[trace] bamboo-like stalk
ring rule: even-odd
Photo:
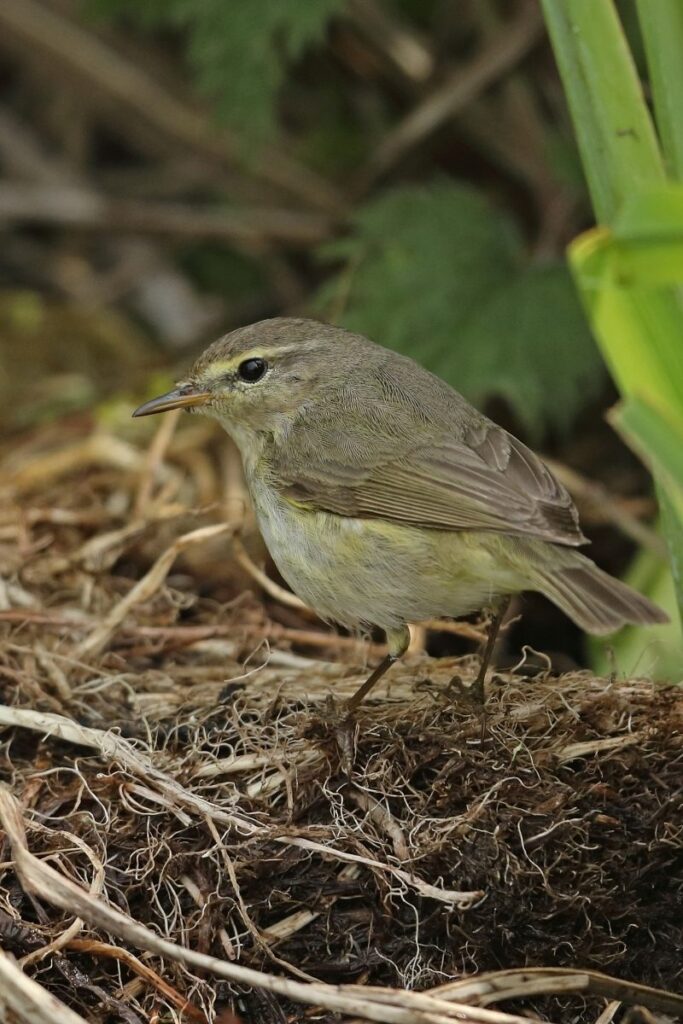
[[[604,224],[611,224],[626,199],[640,188],[664,183],[665,177],[664,166],[655,130],[644,97],[634,62],[612,0],[541,0],[543,12],[564,86],[597,219]]]
[[[667,185],[665,162],[637,73],[613,0],[540,0],[565,90],[597,219],[607,229],[615,228],[628,201]],[[683,416],[683,404],[675,371],[680,361],[680,339],[683,333],[683,310],[680,299],[681,272],[677,288],[652,288],[638,282],[619,295],[620,282],[610,281],[608,273],[597,281],[579,255],[584,239],[572,246],[572,268],[601,350],[623,396],[654,398],[675,422]],[[640,0],[638,5],[652,78],[657,116],[669,168],[677,176],[683,165],[683,129],[679,114],[683,100],[683,70],[679,64],[683,35],[683,8],[678,0]],[[667,491],[668,479],[660,478],[657,482],[680,612],[683,620],[683,528],[677,496]],[[647,225],[642,224],[641,241],[648,245]],[[612,231],[606,231],[606,240],[612,241]]]
[[[645,46],[658,132],[660,137],[668,174],[678,180],[683,180],[683,6],[679,0],[636,0],[638,15]]]

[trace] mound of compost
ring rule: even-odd
[[[12,459],[0,536],[4,586],[0,623],[0,815],[0,1003],[19,1020],[284,1022],[368,1019],[423,1024],[447,1021],[620,1020],[633,1003],[647,1019],[673,1019],[683,971],[683,693],[645,680],[602,679],[585,672],[525,674],[524,668],[494,675],[484,716],[450,680],[456,672],[467,685],[476,673],[477,657],[432,659],[416,652],[390,672],[348,727],[341,722],[340,704],[363,679],[362,646],[314,625],[300,609],[286,608],[276,621],[277,587],[267,599],[254,593],[253,562],[240,543],[217,572],[218,554],[236,535],[222,508],[189,511],[220,490],[186,438],[177,442],[176,457],[194,466],[189,478],[171,467],[152,489],[149,472],[161,472],[159,448],[143,455],[122,439],[74,438],[56,454],[39,448]],[[26,1010],[44,998],[59,1000],[51,1009]]]

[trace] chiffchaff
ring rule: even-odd
[[[181,407],[216,417],[238,446],[259,526],[275,564],[294,591],[322,617],[356,630],[378,625],[386,632],[389,654],[350,701],[353,707],[409,645],[408,623],[439,617],[455,617],[488,606],[497,607],[513,593],[529,590],[542,592],[586,632],[607,634],[627,623],[666,622],[666,614],[646,598],[610,576],[574,548],[584,542],[573,501],[542,461],[518,440],[472,407],[458,392],[411,360],[345,330],[305,319],[276,318],[237,330],[210,345],[178,388],[141,406],[134,415],[141,416]],[[496,634],[493,627],[474,692],[483,700],[484,674]]]

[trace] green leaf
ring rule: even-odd
[[[512,223],[505,216],[494,211],[481,194],[472,188],[445,181],[426,187],[401,187],[388,191],[359,210],[353,219],[354,234],[319,250],[324,259],[346,259],[348,268],[326,285],[315,304],[347,328],[365,333],[400,351],[408,352],[433,368],[439,365],[442,355],[458,341],[457,333],[493,290],[504,283],[517,268],[520,245]],[[338,315],[334,305],[344,301],[344,309]]]
[[[669,486],[678,491],[681,506],[683,510],[683,416],[677,421],[669,417],[654,405],[636,395],[627,399],[611,413],[610,419],[647,461],[668,478]]]
[[[668,613],[671,619],[670,623],[647,626],[627,626],[611,637],[589,637],[592,667],[597,674],[608,676],[616,671],[626,676],[680,681],[683,671],[683,653],[673,580],[667,565],[651,551],[641,549],[624,579],[639,592],[647,596]]]
[[[650,401],[674,419],[683,418],[683,312],[680,288],[683,283],[683,186],[671,185],[638,193],[626,204],[612,229],[599,228],[585,233],[573,242],[569,252],[571,264],[599,343],[622,393],[627,396],[636,395]]]
[[[648,243],[655,241],[682,243],[683,239],[683,186],[679,184],[666,184],[642,190],[631,197],[624,205],[614,223],[614,237],[623,242],[631,241]]]
[[[675,422],[683,415],[683,320],[680,237],[661,229],[668,216],[679,222],[680,196],[651,197],[666,185],[664,161],[631,54],[612,0],[540,0],[567,97],[596,215],[605,226],[583,235],[570,247],[570,262],[596,337],[622,394],[653,401],[657,409]],[[680,55],[683,26],[680,0],[637,0],[653,86],[656,111],[670,169],[680,175],[683,148],[679,101],[683,91]],[[683,621],[683,515],[665,474],[656,481],[680,613]]]
[[[469,323],[461,342],[467,354],[465,372],[460,382],[471,400],[480,403],[489,395],[499,395],[507,400],[524,423],[531,436],[539,437],[548,423],[564,433],[568,430],[577,412],[590,400],[597,397],[605,379],[602,364],[569,273],[564,266],[530,267],[496,291]]]
[[[668,410],[664,410],[634,394],[610,413],[610,420],[655,473],[659,484],[658,494],[671,558],[671,573],[683,610],[683,405],[677,418]],[[683,653],[680,660],[683,665]]]
[[[188,37],[188,57],[196,72],[199,89],[214,101],[219,115],[246,138],[261,140],[272,130],[277,93],[283,82],[288,64],[300,57],[305,48],[321,38],[328,21],[343,6],[344,0],[251,0],[247,2],[228,2],[224,0],[145,0],[94,0],[96,9],[109,17],[124,15],[147,27],[172,27],[184,30]]]
[[[677,184],[636,193],[616,219],[613,229],[597,228],[577,238],[570,248],[570,261],[598,342],[623,395],[627,396],[626,419],[640,439],[655,473],[676,590],[683,620],[683,501],[671,478],[673,450],[667,442],[667,429],[653,419],[656,414],[673,432],[683,430],[683,312],[681,293],[683,282],[683,189]]]
[[[175,5],[174,0],[147,0],[143,5],[136,0],[82,0],[82,6],[86,15],[98,18],[112,19],[119,19],[128,22],[133,22],[145,29],[151,30],[158,26],[172,24],[175,14]]]
[[[635,66],[612,0],[541,0],[545,19],[566,93],[594,206],[599,220],[610,224],[626,198],[642,186],[656,184],[664,180],[663,163],[653,125],[645,102]],[[659,0],[647,0],[655,5]]]
[[[495,394],[506,398],[532,434],[538,436],[546,423],[564,430],[585,401],[596,393],[603,379],[596,351],[567,271],[561,267],[525,268],[522,245],[510,220],[471,188],[444,180],[427,188],[409,187],[395,188],[361,210],[354,220],[354,235],[321,249],[324,257],[346,259],[346,267],[319,291],[316,301],[317,311],[346,327],[410,355],[479,404]]]
[[[637,0],[637,10],[646,50],[657,124],[669,172],[678,179],[683,178],[683,124],[681,113],[683,106],[683,64],[681,57],[683,50],[683,6],[679,0]]]

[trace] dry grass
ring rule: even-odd
[[[631,1004],[654,1016],[682,1014],[680,950],[683,946],[683,815],[681,784],[683,706],[680,689],[657,689],[648,681],[601,680],[584,673],[526,678],[518,672],[497,677],[485,724],[447,689],[453,671],[471,679],[475,658],[431,660],[418,653],[392,671],[385,686],[359,712],[350,750],[340,747],[327,700],[350,694],[362,678],[365,647],[325,630],[273,588],[265,595],[251,566],[259,559],[232,455],[208,427],[191,423],[177,433],[166,422],[145,449],[124,436],[76,422],[14,443],[4,460],[0,600],[0,814],[5,836],[0,862],[0,1019],[39,1022],[244,1021],[367,1020],[428,1024],[462,1019],[496,1024],[527,1019],[617,1021]]]

